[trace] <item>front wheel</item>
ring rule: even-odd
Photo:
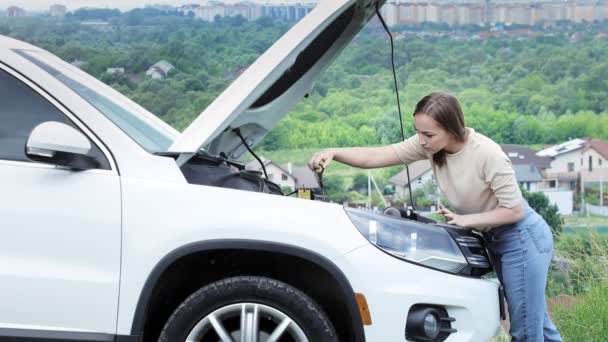
[[[224,279],[203,287],[188,298],[176,309],[165,325],[159,338],[159,342],[314,342],[337,342],[338,338],[330,321],[317,303],[301,291],[285,283],[270,278],[251,276],[243,276]]]

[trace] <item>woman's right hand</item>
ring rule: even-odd
[[[326,149],[321,151],[314,154],[308,163],[309,168],[314,171],[320,169],[326,169],[335,156],[335,149]]]

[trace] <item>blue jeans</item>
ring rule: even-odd
[[[510,334],[513,341],[527,341],[531,342],[542,341],[562,341],[560,334],[548,315],[545,296],[548,271],[553,253],[553,238],[550,228],[543,218],[526,204],[524,218],[516,223],[495,227],[485,234],[489,244],[490,253],[499,279],[503,285],[508,305],[510,320]]]

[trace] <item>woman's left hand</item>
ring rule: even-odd
[[[447,220],[447,223],[450,224],[462,227],[467,227],[468,225],[467,216],[465,215],[459,215],[454,213],[448,209],[442,206],[441,206],[438,212],[436,212],[445,216]]]

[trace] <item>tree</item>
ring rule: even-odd
[[[324,191],[326,196],[330,201],[340,203],[346,201],[348,198],[348,194],[345,189],[344,180],[343,176],[335,175],[331,175],[323,178]]]
[[[352,188],[353,190],[363,194],[367,195],[368,185],[368,175],[364,173],[358,173],[354,176],[353,181]]]
[[[527,201],[531,208],[532,208],[539,214],[540,214],[550,227],[555,238],[561,233],[564,223],[563,219],[559,213],[557,205],[553,204],[550,204],[548,198],[541,192],[529,192],[522,188],[521,190],[524,197]]]

